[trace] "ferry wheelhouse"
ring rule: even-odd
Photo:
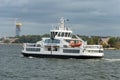
[[[103,49],[102,45],[87,45],[87,42],[82,40],[81,38],[76,35],[75,34],[73,39],[72,35],[73,36],[72,30],[71,29],[66,27],[65,25],[65,21],[63,17],[60,20],[60,25],[59,23],[58,27],[54,28],[55,29],[50,30],[51,36],[50,34],[50,38],[42,38],[42,40],[35,43],[24,43],[23,50],[22,49],[22,54],[27,57],[31,56],[34,57],[51,58],[102,58],[104,56]]]

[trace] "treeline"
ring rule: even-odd
[[[92,37],[86,36],[82,36],[78,35],[78,37],[82,38],[84,41],[88,41],[86,42],[91,45],[95,44],[99,44],[103,45],[104,48],[113,48],[120,49],[120,37],[107,37],[108,39],[108,41],[104,41],[105,39],[102,40],[102,37],[98,36],[90,36]],[[41,40],[43,36],[44,37],[50,37],[50,35],[49,34],[46,34],[42,35],[25,35],[15,38],[15,37],[12,39],[16,39],[12,42],[11,43],[34,43]],[[10,40],[11,39],[6,39],[2,42],[6,43],[10,43]],[[1,38],[0,40],[2,40]]]
[[[44,37],[50,37],[50,35],[49,34],[46,34],[42,35],[30,35],[24,36],[24,35],[17,38],[19,39],[17,39],[12,43],[34,43],[41,40],[43,36]]]
[[[99,44],[100,38],[100,36],[93,36],[89,37],[87,36],[83,36],[77,35],[85,41],[87,41],[87,43],[91,45],[95,44]]]
[[[120,37],[111,37],[108,42],[109,46],[117,49],[120,49]]]
[[[41,40],[43,36],[44,37],[50,37],[50,35],[49,34],[46,34],[42,35],[31,35],[23,36],[25,35],[18,37],[19,38],[15,40],[14,43],[34,43]],[[99,36],[93,36],[89,38],[88,36],[79,36],[78,34],[78,37],[82,38],[85,42],[86,40],[88,44],[100,44],[98,42],[100,38]]]

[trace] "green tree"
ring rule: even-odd
[[[113,37],[111,37],[108,42],[109,45],[110,43],[110,47],[113,47],[115,43],[115,38]]]
[[[108,43],[110,46],[111,47],[117,48],[120,47],[120,45],[117,43],[120,43],[120,38],[118,37],[111,37],[108,42]]]
[[[8,40],[4,40],[4,43],[10,43],[10,41]]]
[[[45,34],[40,37],[50,37],[50,34]]]
[[[34,43],[41,40],[41,36],[39,35],[29,35],[25,36],[22,36],[17,39],[14,43]]]
[[[90,38],[86,41],[89,42],[87,43],[91,45],[95,43],[94,42],[92,38]]]
[[[98,44],[99,38],[100,37],[95,36],[93,36],[87,40],[88,44]]]

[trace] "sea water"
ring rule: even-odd
[[[0,80],[120,80],[120,50],[106,50],[104,51],[105,55],[104,58],[100,59],[64,59],[46,58],[36,58],[32,57],[28,58],[21,56],[22,45],[0,45]]]

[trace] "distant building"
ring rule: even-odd
[[[9,38],[9,42],[11,43],[15,42],[15,40],[19,39],[17,38]]]
[[[16,23],[16,37],[19,37],[20,35],[20,34],[22,23]]]
[[[99,43],[99,44],[109,46],[108,42],[110,38],[111,37],[101,37]]]
[[[1,43],[11,43],[16,42],[14,41],[18,39],[19,38],[9,37],[3,37],[1,41],[0,42]]]

